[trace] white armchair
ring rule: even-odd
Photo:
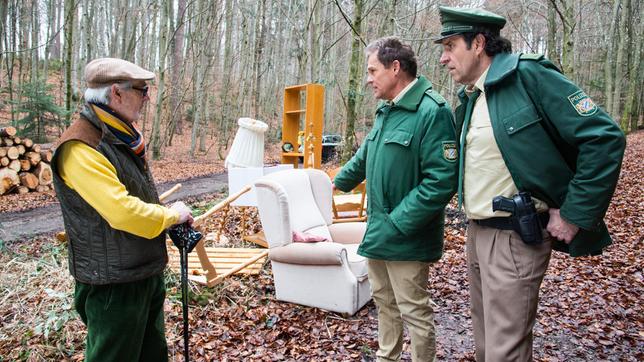
[[[362,222],[332,224],[332,189],[329,177],[323,171],[312,169],[295,169],[273,173],[258,179],[255,183],[260,218],[269,247],[269,258],[271,262],[277,299],[350,315],[354,314],[371,299],[366,259],[356,253],[366,229],[366,223]],[[322,236],[329,241],[311,243],[293,242],[293,231]]]

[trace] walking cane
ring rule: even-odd
[[[183,310],[184,353],[184,358],[186,362],[189,362],[189,349],[188,347],[189,337],[188,302],[188,255],[202,238],[202,234],[194,229],[187,223],[184,223],[171,228],[170,227],[169,234],[171,239],[180,252],[181,282],[181,286]]]

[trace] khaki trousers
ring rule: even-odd
[[[435,357],[435,337],[434,314],[427,286],[429,270],[429,263],[412,261],[388,261],[368,259],[368,271],[372,295],[378,311],[378,336],[379,348],[376,354],[378,361],[396,361],[400,358],[403,342],[403,321],[407,324],[411,339],[412,361],[433,361]]]
[[[549,237],[540,245],[526,245],[515,231],[502,230],[481,226],[471,221],[467,230],[467,257],[471,302],[471,310],[476,350],[476,360],[480,362],[532,361],[532,330],[535,323],[539,289],[550,260],[551,244]]]

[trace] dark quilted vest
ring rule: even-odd
[[[91,284],[105,284],[129,282],[143,279],[162,272],[167,262],[167,254],[165,242],[165,232],[151,240],[123,231],[114,229],[83,199],[73,190],[69,188],[58,174],[57,163],[58,152],[55,152],[51,164],[54,176],[54,185],[61,207],[68,240],[70,274],[80,282]],[[141,158],[134,154],[128,146],[114,136],[87,105],[79,119],[65,131],[58,142],[57,147],[68,141],[75,140],[81,141],[97,150],[115,167],[118,178],[125,186],[130,195],[149,203],[160,203],[150,171]]]

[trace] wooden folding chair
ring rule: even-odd
[[[211,287],[220,283],[228,276],[239,273],[243,274],[256,275],[258,274],[268,255],[268,249],[246,248],[237,248],[205,247],[205,237],[195,247],[195,253],[189,254],[188,271],[189,273],[188,278],[193,281]],[[247,186],[235,194],[231,195],[195,219],[193,226],[197,229],[209,217],[228,206],[236,199],[243,194],[250,191],[251,187]],[[168,238],[167,244],[170,267],[179,271],[179,251]]]
[[[344,193],[338,190],[334,191],[332,207],[334,220],[335,223],[348,222],[365,221],[367,217],[365,216],[366,205],[366,181],[363,181],[349,193]],[[341,169],[340,167],[339,167],[328,171],[327,172],[332,181]]]

